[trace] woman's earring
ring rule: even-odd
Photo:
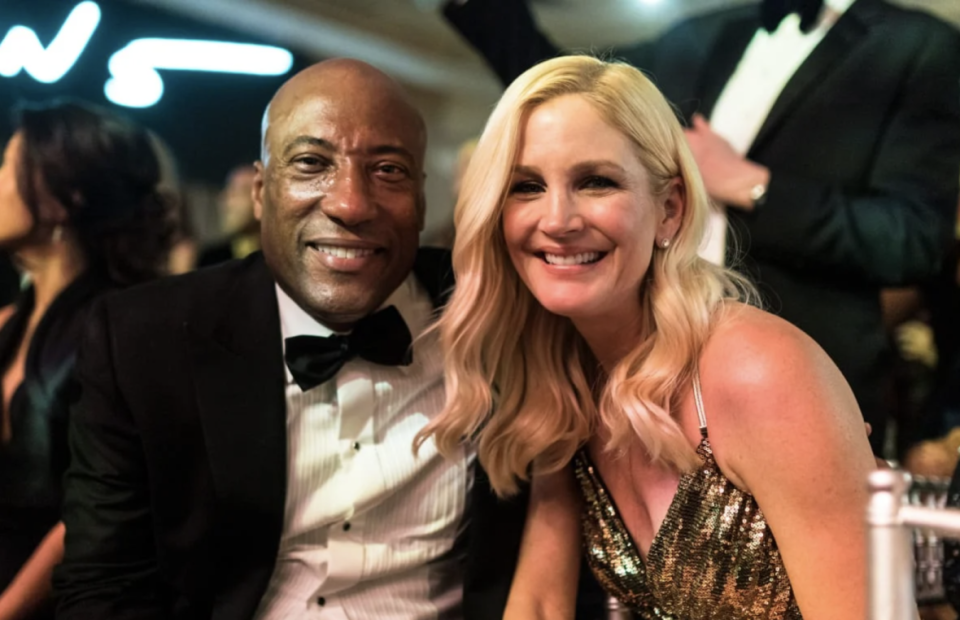
[[[62,225],[59,224],[54,227],[52,232],[51,239],[52,243],[60,243],[62,239],[63,229]]]
[[[660,244],[663,249],[667,249],[670,245],[670,239],[668,238],[663,238]]]

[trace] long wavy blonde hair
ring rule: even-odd
[[[609,431],[608,449],[621,450],[637,437],[651,458],[683,471],[697,464],[697,457],[673,415],[683,386],[688,384],[723,299],[752,299],[752,288],[742,278],[697,257],[710,202],[674,111],[650,80],[630,65],[583,56],[567,56],[544,62],[525,72],[507,89],[489,119],[464,178],[454,217],[457,234],[452,257],[458,284],[437,327],[446,355],[446,407],[418,436],[418,444],[433,435],[440,451],[450,456],[464,440],[476,441],[479,459],[498,495],[515,494],[520,479],[527,479],[532,471],[554,471],[564,466],[601,424]],[[654,249],[648,278],[637,294],[641,297],[644,332],[636,345],[601,383],[598,363],[569,319],[546,312],[524,285],[509,258],[501,227],[502,210],[516,159],[523,122],[533,107],[570,93],[584,97],[607,122],[632,140],[649,175],[653,195],[664,196],[674,178],[682,180],[686,201],[680,227],[668,250]]]

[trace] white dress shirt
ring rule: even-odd
[[[800,29],[800,17],[794,13],[787,15],[781,22],[775,32],[771,33],[762,28],[758,29],[715,104],[710,121],[712,129],[730,143],[736,152],[745,156],[779,95],[797,70],[854,0],[825,0],[824,9],[816,26],[805,34]],[[701,256],[720,265],[724,260],[727,225],[725,208],[711,210],[707,237],[699,252]]]
[[[423,445],[417,458],[412,453],[413,437],[444,406],[443,363],[436,333],[417,340],[431,319],[433,308],[429,297],[412,274],[384,304],[396,306],[415,339],[411,366],[385,367],[354,357],[332,379],[304,393],[286,374],[288,476],[284,524],[277,564],[255,618],[262,620],[309,618],[337,620],[395,619],[423,620],[461,617],[463,536],[472,477],[472,454],[462,453],[455,461],[439,456],[432,441]],[[277,286],[283,339],[300,335],[328,336],[332,331],[313,319]]]

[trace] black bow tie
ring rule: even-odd
[[[349,335],[313,336],[297,336],[285,339],[285,361],[295,381],[304,392],[332,378],[348,360],[356,356],[381,365],[408,365],[413,361],[410,349],[412,341],[410,331],[397,309],[392,305],[360,320]]]
[[[801,19],[800,27],[802,32],[806,33],[813,29],[816,25],[823,6],[823,0],[764,0],[760,6],[761,20],[762,27],[771,33],[776,31],[782,19],[791,13],[797,13]]]

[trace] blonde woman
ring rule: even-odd
[[[509,87],[491,117],[468,170],[455,215],[457,235],[453,256],[458,285],[439,327],[447,352],[447,408],[424,432],[451,454],[466,437],[477,441],[479,459],[500,496],[516,493],[519,481],[532,476],[531,502],[506,619],[572,618],[581,544],[601,585],[643,618],[848,620],[865,616],[865,536],[862,523],[866,476],[874,464],[855,399],[836,367],[813,341],[791,325],[748,304],[753,290],[740,277],[697,258],[709,202],[681,129],[667,101],[641,72],[628,66],[576,55],[548,61],[529,70]]]

